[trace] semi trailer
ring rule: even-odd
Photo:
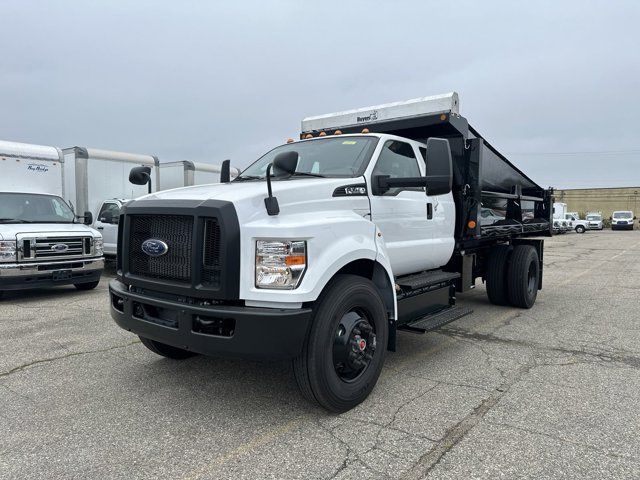
[[[459,112],[458,94],[451,93],[303,119],[299,141],[290,140],[266,153],[232,181],[155,193],[123,205],[119,221],[117,277],[110,282],[110,312],[117,325],[139,336],[143,345],[159,355],[180,360],[196,354],[291,359],[295,377],[304,397],[335,413],[347,410],[362,402],[374,388],[388,351],[396,351],[400,333],[424,334],[471,313],[470,309],[458,304],[457,294],[474,288],[478,281],[485,281],[489,301],[497,305],[531,309],[542,286],[544,237],[552,234],[553,190],[542,188],[494,148]]]

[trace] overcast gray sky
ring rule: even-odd
[[[452,91],[460,93],[461,112],[492,143],[541,185],[561,187],[640,185],[640,1],[459,2],[423,1],[227,1],[223,2],[161,1],[58,1],[1,0],[0,5],[0,139],[63,146],[77,145],[158,155],[162,161],[186,159],[217,162],[230,157],[233,165],[243,167],[272,147],[298,134],[301,117]]]

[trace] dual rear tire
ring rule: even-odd
[[[537,250],[532,245],[517,245],[513,247],[505,245],[500,245],[493,248],[489,255],[487,263],[486,285],[488,297],[491,303],[502,306],[511,305],[516,307],[528,309],[532,307],[536,301],[540,278],[540,265]]]

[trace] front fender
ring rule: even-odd
[[[243,228],[240,297],[245,300],[296,304],[315,301],[331,278],[344,266],[356,260],[365,259],[375,261],[378,255],[376,240],[376,228],[373,223],[352,212],[316,212],[312,215],[302,214],[283,216],[245,224]],[[293,290],[260,289],[255,287],[255,242],[259,239],[290,239],[307,241],[307,269],[299,286]]]

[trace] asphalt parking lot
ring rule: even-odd
[[[401,332],[396,353],[389,353],[379,384],[364,405],[337,417],[309,405],[299,396],[289,363],[263,363],[198,357],[179,362],[158,357],[144,348],[133,335],[117,328],[108,315],[107,275],[95,291],[78,293],[73,287],[7,295],[0,305],[0,478],[171,478],[178,479],[269,478],[358,479],[381,478],[443,479],[488,478],[640,478],[640,231],[558,235],[546,242],[544,287],[534,308],[526,311],[489,305],[482,285],[459,300],[476,311],[435,333],[420,336]]]

